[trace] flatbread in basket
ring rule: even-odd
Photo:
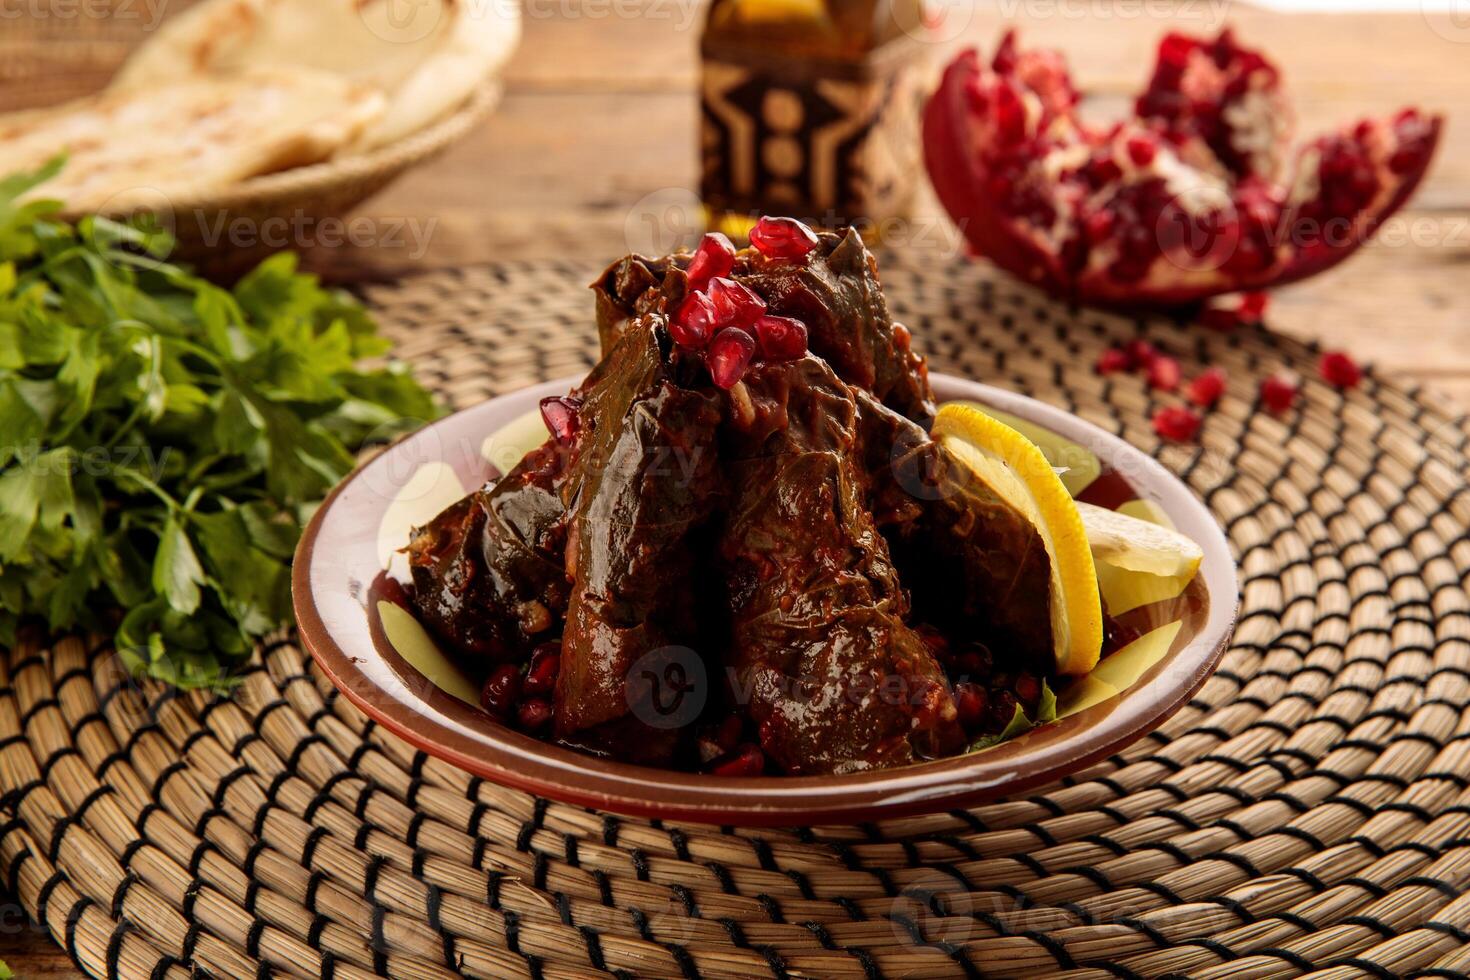
[[[340,0],[206,0],[167,20],[156,35],[134,52],[113,83],[117,88],[144,88],[164,81],[224,75],[254,68],[302,66],[326,70],[381,89],[387,94],[386,111],[342,152],[361,152],[392,143],[449,115],[500,69],[514,50],[520,35],[519,4],[511,0]]]
[[[146,90],[111,90],[57,107],[0,116],[0,174],[35,170],[63,151],[68,157],[59,175],[36,189],[32,196],[61,199],[70,212],[116,211],[216,193],[249,178],[326,160],[383,117],[387,101],[377,89],[325,71],[285,67],[253,70],[222,78],[196,78]]]

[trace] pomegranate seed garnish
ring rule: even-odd
[[[708,294],[716,314],[716,324],[720,327],[733,326],[747,329],[766,312],[766,303],[762,298],[747,287],[731,279],[721,277],[713,280],[709,287]]]
[[[534,698],[523,701],[518,705],[516,713],[517,726],[523,731],[530,733],[538,732],[548,726],[553,716],[553,709],[550,701],[543,698]]]
[[[806,352],[808,335],[806,327],[801,321],[791,318],[767,314],[760,317],[754,324],[755,334],[762,357],[772,361],[786,361],[798,359]]]
[[[960,725],[967,730],[978,729],[983,723],[987,707],[988,695],[985,689],[978,684],[970,681],[963,681],[954,687],[954,700]]]
[[[485,711],[502,719],[509,715],[520,694],[520,673],[518,668],[511,664],[502,664],[493,671],[483,687],[480,700]]]
[[[1128,343],[1125,349],[1131,369],[1148,368],[1159,354],[1156,348],[1149,342],[1142,340],[1135,340]]]
[[[736,327],[730,327],[721,331],[710,344],[707,358],[712,379],[717,386],[726,389],[733,387],[743,376],[755,351],[755,340],[746,332]]]
[[[670,332],[675,342],[685,348],[698,350],[707,346],[716,329],[718,314],[709,296],[701,291],[686,296],[670,326]]]
[[[1166,391],[1176,391],[1181,381],[1182,373],[1179,362],[1172,357],[1165,355],[1158,355],[1147,365],[1147,378],[1149,386],[1155,389]]]
[[[541,400],[539,407],[544,424],[557,442],[562,445],[567,445],[574,441],[579,428],[578,412],[581,405],[581,400],[573,397],[549,397]]]
[[[1152,163],[1155,158],[1157,150],[1157,145],[1151,137],[1144,135],[1134,135],[1127,138],[1126,147],[1129,157],[1136,166],[1145,167]]]
[[[1104,352],[1099,358],[1096,365],[1097,372],[1102,375],[1107,375],[1132,369],[1132,359],[1124,349],[1114,347]]]
[[[1244,322],[1257,322],[1261,320],[1268,305],[1269,297],[1266,292],[1249,292],[1241,295],[1238,311]]]
[[[749,777],[762,775],[765,767],[765,755],[760,747],[752,743],[744,743],[731,752],[717,760],[710,768],[710,774],[725,777]]]
[[[1299,386],[1294,378],[1284,375],[1272,375],[1263,380],[1260,387],[1260,395],[1263,403],[1272,413],[1280,414],[1291,408],[1299,392]]]
[[[811,228],[801,222],[789,217],[767,217],[760,218],[750,233],[750,243],[764,256],[771,259],[795,260],[803,258],[817,246],[818,238]]]
[[[1195,412],[1182,406],[1166,406],[1154,414],[1152,421],[1153,429],[1162,438],[1176,442],[1187,442],[1194,438],[1201,426],[1201,419]]]
[[[728,275],[733,268],[736,256],[736,250],[727,236],[717,231],[704,235],[691,260],[687,270],[690,292],[700,291],[714,278]]]
[[[1187,396],[1190,401],[1201,407],[1208,408],[1214,406],[1224,394],[1228,374],[1221,368],[1213,367],[1203,372],[1191,381],[1187,390]]]
[[[561,645],[558,641],[538,645],[532,655],[527,672],[522,682],[522,693],[526,696],[536,696],[549,695],[555,687],[559,671]]]
[[[1361,381],[1362,371],[1356,362],[1346,353],[1338,351],[1330,351],[1323,354],[1319,363],[1319,370],[1324,379],[1339,389],[1355,388]]]

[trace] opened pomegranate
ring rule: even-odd
[[[1013,33],[1006,35],[990,67],[983,65],[976,50],[965,51],[949,66],[923,117],[926,164],[938,197],[977,251],[1014,274],[1071,299],[1110,305],[1175,305],[1223,293],[1286,283],[1328,268],[1352,253],[1408,198],[1423,176],[1438,142],[1441,120],[1409,108],[1387,118],[1366,119],[1307,144],[1287,163],[1292,125],[1277,69],[1259,53],[1240,46],[1228,30],[1211,41],[1171,33],[1160,45],[1157,64],[1132,118],[1108,127],[1091,126],[1076,115],[1077,95],[1060,54],[1020,49]]]

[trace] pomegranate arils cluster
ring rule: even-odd
[[[1103,376],[1125,372],[1142,372],[1150,389],[1165,392],[1177,392],[1184,383],[1182,366],[1176,358],[1160,351],[1146,340],[1136,339],[1124,345],[1110,348],[1098,358],[1096,371]],[[1177,442],[1188,442],[1195,438],[1203,422],[1198,412],[1185,405],[1172,405],[1159,408],[1151,419],[1154,431],[1162,438]],[[1200,373],[1184,387],[1184,394],[1188,401],[1202,409],[1212,408],[1224,394],[1227,376],[1223,368],[1211,367]]]
[[[485,711],[503,723],[510,724],[527,733],[537,733],[549,727],[553,716],[552,695],[555,688],[560,666],[561,645],[558,640],[539,645],[534,651],[525,669],[513,664],[501,664],[494,669],[482,688],[481,705]]]
[[[719,387],[729,389],[739,382],[756,356],[775,362],[800,358],[807,350],[807,326],[794,318],[768,314],[765,300],[744,284],[730,277],[737,256],[727,237],[716,233],[705,235],[688,266],[689,291],[672,318],[668,329],[676,344],[685,349],[703,352],[713,381]],[[752,245],[768,259],[801,260],[819,243],[815,233],[800,222],[789,218],[762,218],[751,232]]]

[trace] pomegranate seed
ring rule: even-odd
[[[772,361],[787,361],[799,358],[807,351],[807,328],[802,322],[793,318],[771,315],[763,315],[754,324],[755,334],[762,357]]]
[[[728,275],[733,268],[736,256],[736,250],[727,236],[717,231],[704,235],[691,260],[687,270],[690,292],[700,291],[714,278]]]
[[[1263,380],[1260,387],[1260,395],[1263,403],[1272,413],[1280,414],[1291,408],[1299,392],[1299,386],[1294,378],[1284,375],[1272,375]]]
[[[1341,351],[1330,351],[1323,354],[1319,363],[1319,370],[1324,379],[1339,389],[1346,389],[1355,387],[1361,382],[1362,370],[1350,356]]]
[[[1176,442],[1186,442],[1192,440],[1200,429],[1201,418],[1193,410],[1180,406],[1168,406],[1160,409],[1153,417],[1152,424],[1155,431],[1161,438]]]
[[[1179,361],[1167,355],[1158,355],[1147,365],[1147,378],[1150,388],[1166,391],[1176,391],[1181,381],[1182,373]]]
[[[716,324],[720,327],[732,326],[746,328],[752,326],[766,311],[766,303],[761,297],[742,284],[727,278],[715,278],[710,285],[708,294],[716,314]]]
[[[749,777],[762,775],[765,767],[765,755],[760,747],[752,743],[744,743],[715,762],[710,769],[710,774],[725,777]]]
[[[749,236],[752,246],[764,256],[771,259],[794,260],[804,258],[818,245],[817,235],[808,226],[792,218],[767,216],[759,219]]]
[[[1124,349],[1114,347],[1104,352],[1099,358],[1096,365],[1097,372],[1102,375],[1107,375],[1132,369],[1132,359]]]
[[[1151,137],[1144,135],[1135,135],[1129,137],[1126,142],[1126,147],[1129,157],[1137,167],[1146,167],[1154,161],[1157,150],[1157,144]]]
[[[707,346],[716,329],[718,314],[709,296],[701,291],[689,294],[681,305],[670,325],[670,332],[675,342],[681,347],[698,350]]]
[[[726,389],[733,387],[743,376],[754,354],[756,345],[749,333],[736,327],[730,327],[721,331],[710,344],[707,358],[712,379],[717,386]]]
[[[1187,390],[1187,396],[1190,401],[1201,407],[1208,408],[1214,406],[1224,394],[1227,378],[1226,372],[1218,367],[1211,367],[1192,380]]]
[[[549,695],[555,687],[559,671],[561,645],[558,641],[539,645],[532,654],[528,669],[522,684],[522,694],[526,696],[536,696]]]
[[[511,664],[502,664],[495,668],[482,689],[480,701],[485,711],[502,719],[509,715],[520,693],[520,673],[518,668]]]
[[[1257,322],[1261,320],[1266,310],[1269,298],[1266,292],[1250,292],[1242,295],[1238,309],[1240,316],[1247,322]]]
[[[988,695],[985,689],[978,684],[970,681],[962,681],[954,687],[954,700],[960,725],[967,730],[978,729],[983,723],[987,707]]]
[[[517,725],[523,732],[534,733],[548,727],[553,715],[553,710],[550,700],[543,698],[534,698],[523,701],[518,705],[516,715]]]
[[[1158,355],[1157,349],[1149,342],[1142,340],[1135,340],[1128,343],[1125,349],[1131,368],[1148,368]]]
[[[578,412],[581,406],[581,400],[573,397],[549,397],[541,400],[539,407],[544,424],[557,442],[562,445],[567,445],[574,441],[579,429],[579,419]]]

